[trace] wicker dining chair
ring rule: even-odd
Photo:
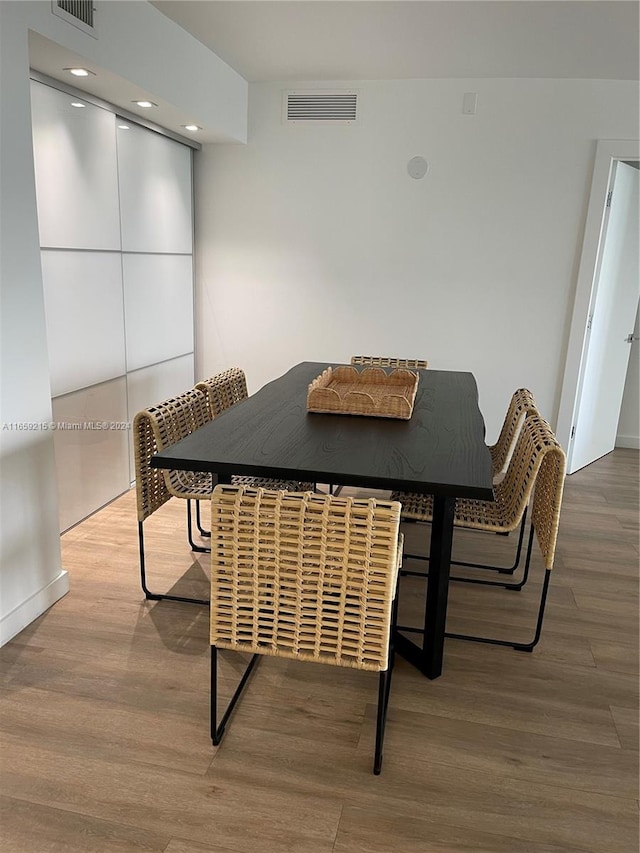
[[[539,414],[535,399],[531,391],[525,388],[519,388],[513,393],[496,443],[488,446],[491,456],[494,479],[504,472],[524,418],[531,414]]]
[[[351,365],[362,365],[384,367],[412,369],[428,369],[428,363],[426,360],[414,359],[403,359],[388,357],[380,357],[356,355],[351,357]]]
[[[218,415],[236,403],[248,397],[248,393],[245,372],[240,368],[235,367],[219,373],[205,380],[196,383],[195,388],[205,395],[208,403],[210,419]],[[211,533],[203,527],[201,519],[200,504],[196,502],[196,511],[195,515],[197,528],[202,537],[209,538]]]
[[[212,496],[212,539],[210,636],[211,648],[211,738],[217,747],[256,661],[263,655],[379,672],[374,774],[380,773],[393,658],[392,642],[398,570],[402,554],[402,536],[399,532],[400,505],[394,502],[310,493],[298,493],[218,485]],[[252,657],[218,724],[218,689],[217,680],[218,648],[250,653]]]
[[[488,446],[491,457],[494,482],[502,477],[512,452],[524,419],[532,414],[539,415],[534,396],[527,388],[520,388],[513,393],[496,443]],[[527,507],[525,507],[519,529],[517,542],[512,564],[507,566],[458,560],[451,560],[451,565],[476,569],[490,570],[502,574],[513,575],[519,567],[522,554],[527,517]],[[422,500],[423,515],[431,515],[433,507],[431,496],[425,496]],[[406,554],[407,559],[429,560],[427,556],[415,554]],[[470,582],[468,578],[454,576],[452,580]],[[420,575],[424,573],[407,570],[403,574]],[[477,579],[472,582],[483,584],[494,582]]]
[[[526,553],[523,578],[517,583],[509,583],[485,581],[485,585],[499,586],[513,590],[521,590],[529,577],[534,531],[543,556],[546,572],[542,589],[534,638],[527,643],[444,632],[444,636],[512,647],[520,650],[531,651],[539,641],[551,572],[553,567],[566,464],[564,452],[547,422],[537,415],[529,415],[523,423],[504,477],[495,487],[495,501],[467,499],[457,501],[454,522],[455,526],[487,532],[509,532],[519,525],[526,506],[532,497],[532,518]],[[423,521],[431,520],[431,513],[421,495],[393,493],[392,498],[403,501],[403,516]]]
[[[186,500],[187,512],[187,535],[191,550],[208,553],[209,549],[198,545],[193,541],[191,502],[210,499],[214,483],[211,474],[151,468],[150,461],[154,454],[169,447],[207,423],[211,419],[207,399],[200,391],[193,389],[182,394],[137,413],[133,421],[135,466],[141,583],[146,598],[153,600],[172,600],[206,604],[207,600],[151,592],[147,586],[143,522],[173,496]]]
[[[212,416],[217,416],[236,403],[248,397],[246,378],[244,371],[240,368],[234,367],[215,375],[207,379],[197,383],[195,387],[206,395],[211,409]]]

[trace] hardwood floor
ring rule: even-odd
[[[62,538],[63,564],[70,574],[71,592],[0,651],[0,766],[2,773],[0,836],[2,853],[130,853],[143,850],[170,853],[330,853],[638,853],[638,452],[618,450],[567,479],[558,549],[541,643],[533,653],[448,639],[442,677],[431,683],[399,657],[392,686],[382,776],[371,775],[377,681],[375,674],[271,659],[262,660],[219,748],[212,748],[208,728],[209,654],[207,609],[197,605],[146,602],[139,587],[135,494],[130,492]],[[531,581],[521,593],[452,583],[448,630],[528,638],[543,571],[536,551]],[[184,502],[172,501],[145,524],[151,587],[207,595],[207,556],[194,560],[185,540]],[[459,531],[455,538],[456,555],[510,559],[512,539]],[[424,580],[407,577],[401,586],[402,621],[420,609]],[[222,690],[231,693],[242,667],[240,657],[222,653]],[[407,524],[408,547],[423,547],[428,527]]]

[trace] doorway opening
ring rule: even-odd
[[[640,147],[637,140],[607,141],[598,143],[578,278],[557,428],[558,438],[567,450],[567,470],[569,474],[611,451],[615,445],[628,367],[631,353],[637,358],[637,334],[634,329],[640,293],[638,204]]]

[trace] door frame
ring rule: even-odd
[[[640,140],[598,140],[582,248],[579,266],[557,423],[557,438],[567,453],[567,472],[572,474],[572,432],[579,406],[584,378],[584,370],[587,352],[588,324],[590,312],[594,304],[598,283],[597,277],[607,218],[607,198],[615,164],[619,161],[640,159]]]

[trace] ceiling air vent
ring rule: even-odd
[[[93,0],[52,0],[52,12],[57,16],[95,37],[94,9]]]
[[[357,91],[325,91],[311,90],[307,91],[284,92],[284,122],[289,123],[304,123],[350,124],[357,121]]]

